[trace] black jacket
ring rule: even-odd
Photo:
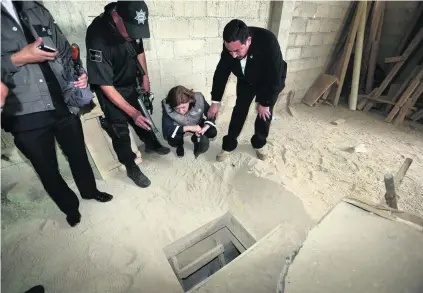
[[[224,45],[223,50],[221,54],[221,58],[214,73],[212,91],[211,93],[212,101],[220,102],[222,98],[226,85],[228,79],[231,72],[239,79],[237,80],[246,82],[252,86],[256,93],[256,101],[263,106],[275,105],[279,94],[284,88],[287,69],[287,65],[283,58],[277,38],[272,32],[266,29],[255,27],[249,27],[250,34],[252,38],[252,41],[247,54],[247,61],[244,75],[241,68],[240,60],[233,58]]]

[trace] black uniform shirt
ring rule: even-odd
[[[280,47],[276,36],[270,31],[266,29],[255,27],[249,27],[249,31],[252,38],[252,41],[247,54],[247,58],[245,70],[245,75],[242,71],[240,60],[233,58],[224,45],[221,57],[214,74],[211,96],[213,101],[220,102],[222,98],[228,78],[231,72],[242,82],[248,83],[256,91],[256,101],[265,106],[269,106],[275,104],[278,96],[285,86],[285,81],[287,69],[287,64],[283,59]]]
[[[117,32],[111,13],[117,3],[110,3],[105,8],[105,12],[101,15],[95,18],[88,28],[86,36],[87,58],[87,68],[89,79],[89,83],[99,96],[103,94],[98,89],[100,85],[105,85],[114,86],[119,93],[126,99],[133,95],[135,91],[136,70],[137,71],[136,63],[125,45],[126,40]],[[137,55],[144,52],[143,44],[141,39],[130,41]]]

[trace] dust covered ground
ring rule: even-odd
[[[225,134],[230,113],[223,114],[218,120],[219,136],[212,144],[208,153],[195,160],[188,138],[186,144],[186,156],[181,159],[172,154],[167,156],[145,155],[141,167],[153,182],[149,189],[138,189],[122,172],[107,182],[99,182],[99,189],[112,193],[116,198],[107,205],[89,201],[81,201],[82,223],[75,228],[69,228],[63,216],[47,196],[34,202],[17,204],[7,200],[7,193],[2,193],[2,289],[6,292],[22,292],[37,284],[44,284],[49,292],[183,292],[161,249],[228,211],[241,222],[256,240],[261,239],[282,221],[298,223],[298,227],[308,227],[309,218],[316,222],[343,197],[352,195],[380,202],[384,190],[383,175],[387,172],[397,172],[406,157],[412,158],[413,162],[398,192],[400,196],[399,208],[423,217],[423,133],[416,127],[396,127],[383,121],[382,117],[326,106],[311,108],[304,105],[295,105],[297,116],[292,117],[285,113],[276,113],[277,117],[272,123],[269,147],[269,159],[264,162],[257,160],[249,143],[253,130],[253,110],[243,130],[237,151],[226,162],[216,163],[215,156],[220,149],[221,138]],[[361,153],[350,152],[349,148],[363,143],[367,152]],[[341,118],[346,122],[336,127],[329,122]]]

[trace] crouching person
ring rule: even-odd
[[[210,106],[205,99],[202,93],[193,91],[188,89],[183,86],[176,86],[170,90],[166,98],[162,102],[163,109],[162,128],[164,137],[172,147],[176,147],[176,152],[179,157],[184,157],[184,150],[183,146],[184,142],[183,138],[186,133],[192,134],[191,140],[194,144],[194,152],[198,149],[199,139],[203,135],[208,138],[212,138],[216,137],[217,133],[216,127],[214,123],[215,119],[208,119],[206,116],[208,110]]]

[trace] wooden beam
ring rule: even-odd
[[[413,114],[410,118],[411,120],[416,121],[423,117],[423,108],[419,110]]]
[[[407,60],[403,60],[395,64],[395,65],[391,70],[377,90],[373,96],[377,97],[381,96],[384,91],[396,75],[406,61]],[[409,45],[404,53],[405,56],[409,56],[419,44],[422,41],[423,37],[423,26],[418,33],[416,35],[413,40]],[[375,103],[370,101],[367,103],[370,103],[372,107]]]
[[[342,58],[340,64],[336,73],[336,77],[338,78],[339,82],[336,89],[335,95],[333,99],[333,103],[336,107],[338,105],[340,96],[344,82],[346,73],[350,59],[352,50],[357,33],[358,27],[361,17],[365,17],[366,9],[366,2],[360,1],[357,8],[354,19],[353,23],[350,30]]]
[[[409,84],[412,79],[416,76],[422,67],[418,66],[415,68],[414,68],[410,74],[395,93],[390,100],[391,101],[395,103],[396,103],[399,98],[401,95],[405,90]],[[386,115],[387,114],[391,111],[392,107],[388,105],[387,104],[385,111]],[[392,87],[394,84],[390,86]],[[389,92],[388,95],[389,97]]]
[[[361,82],[364,82],[365,77],[367,73],[368,66],[368,62],[370,58],[372,45],[376,38],[379,26],[380,14],[382,6],[383,1],[375,1],[371,14],[369,22],[369,29],[368,36],[366,39],[366,45],[363,53],[362,66],[363,66]]]
[[[197,271],[211,261],[217,257],[224,252],[224,247],[220,244],[211,250],[205,253],[184,267],[179,270],[176,271],[178,277],[182,279],[186,278]]]
[[[387,2],[381,1],[380,2],[380,13],[378,22],[377,33],[373,42],[372,41],[371,49],[370,58],[368,63],[369,67],[367,75],[366,86],[365,92],[367,93],[371,92],[373,88],[374,76],[375,68],[376,70],[377,57],[379,49],[383,23],[384,17],[385,7],[385,3]]]
[[[411,158],[406,158],[404,162],[399,170],[395,176],[395,184],[398,188],[400,186],[407,172],[413,161]]]
[[[348,102],[349,106],[349,109],[355,111],[357,107],[358,93],[359,89],[360,75],[361,66],[362,62],[363,44],[365,31],[366,21],[366,15],[363,11],[363,15],[361,16],[355,44],[355,48],[354,63],[353,74],[352,78],[351,91]],[[367,9],[367,2],[363,0],[366,11]]]
[[[395,105],[395,103],[391,101],[388,100],[388,96],[381,96],[377,98],[373,97],[372,97],[369,95],[359,95],[359,98],[363,98],[374,101],[381,103],[389,104],[391,105]]]
[[[412,96],[407,101],[401,109],[395,121],[395,125],[398,125],[403,123],[406,116],[410,110],[411,107],[413,107],[422,94],[423,92],[423,84],[422,81],[414,92]]]
[[[394,63],[398,62],[403,61],[405,60],[405,56],[394,56],[396,57],[391,57],[385,58],[384,63]]]
[[[401,96],[399,100],[384,121],[391,122],[400,109],[418,86],[420,82],[420,80],[423,76],[423,68],[422,68],[415,78],[412,81],[404,92]]]
[[[389,206],[393,208],[397,209],[397,200],[396,191],[395,187],[399,188],[407,172],[413,161],[411,158],[406,158],[400,169],[394,177],[389,173],[385,174],[385,178],[384,178],[386,190],[384,197],[388,205]]]
[[[334,76],[326,74],[322,74],[317,78],[313,84],[309,89],[305,95],[302,100],[303,103],[309,106],[313,106],[322,95],[336,82],[337,82],[337,78]]]
[[[386,191],[385,198],[387,205],[392,208],[397,209],[398,209],[397,200],[397,196],[395,188],[394,178],[392,174],[390,173],[388,173],[384,175],[384,179]]]
[[[378,88],[376,88],[368,95],[361,96],[362,98],[359,102],[357,106],[357,110],[362,110],[366,104],[368,100],[367,101],[367,97],[373,97],[375,92],[376,92]]]

